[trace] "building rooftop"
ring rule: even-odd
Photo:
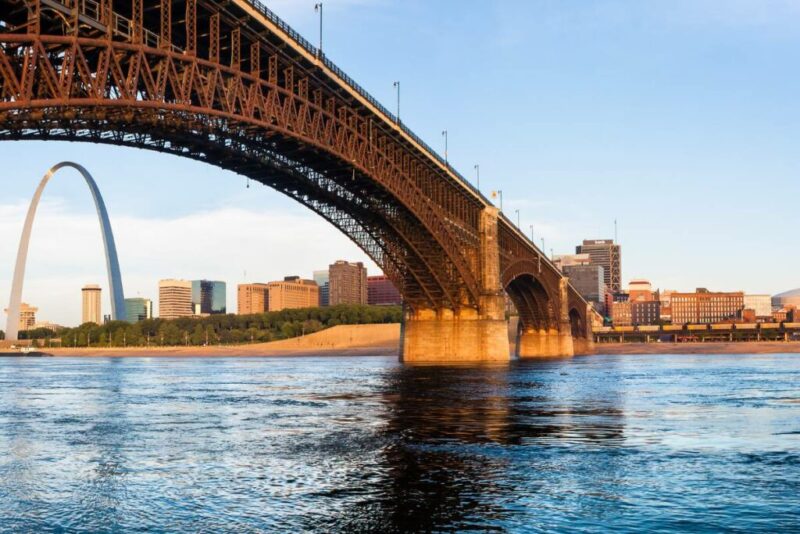
[[[796,288],[785,292],[774,295],[775,298],[798,297],[800,297],[800,288]]]

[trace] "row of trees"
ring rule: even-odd
[[[188,317],[171,320],[151,319],[132,324],[121,321],[114,321],[101,325],[87,323],[75,328],[66,328],[56,333],[47,329],[39,329],[20,332],[20,338],[40,340],[47,346],[54,344],[71,347],[142,346],[162,345],[166,346],[189,345],[257,343],[290,338],[312,333],[327,328],[344,324],[362,324],[395,323],[402,321],[401,307],[346,305],[330,307],[296,309],[252,315],[216,315],[202,318]]]

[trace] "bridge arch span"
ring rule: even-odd
[[[20,307],[29,245],[33,224],[40,200],[45,188],[53,176],[60,170],[66,168],[71,168],[79,172],[89,188],[93,198],[101,228],[110,288],[111,292],[111,315],[113,320],[119,320],[125,313],[124,295],[118,258],[114,239],[106,207],[101,194],[94,179],[84,167],[76,163],[70,162],[61,162],[49,169],[40,182],[35,192],[27,213],[17,255],[8,310],[6,333],[6,340],[18,340]]]

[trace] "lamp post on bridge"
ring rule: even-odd
[[[500,211],[501,213],[503,210],[503,194],[502,190],[495,190],[497,191],[492,191],[492,197],[493,199],[499,197]]]
[[[443,129],[442,134],[443,138],[444,136],[445,148],[444,153],[445,159],[445,163],[449,168],[448,151],[448,131]]]
[[[315,4],[315,12],[319,12],[319,41],[318,56],[322,57],[323,33],[323,6],[322,2],[320,2]]]
[[[534,238],[534,226],[532,225],[530,225],[530,239],[532,243],[535,243]]]
[[[479,192],[480,190],[480,165],[475,163],[474,168],[476,172],[477,179],[476,186]]]
[[[396,118],[398,125],[400,122],[400,81],[396,81],[392,84],[396,90],[397,107],[396,110]]]
[[[518,229],[521,229],[520,222],[520,211],[521,210],[517,209],[515,211],[517,218],[517,225]]]

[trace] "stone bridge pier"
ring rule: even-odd
[[[554,324],[537,326],[533,324],[525,324],[521,321],[518,331],[516,355],[521,358],[540,357],[567,357],[575,354],[575,346],[568,304],[568,281],[565,277],[559,280],[559,297],[551,300],[557,307],[557,318]]]
[[[510,346],[508,336],[508,325],[505,315],[504,289],[501,283],[498,229],[498,208],[486,206],[480,214],[480,244],[479,259],[481,275],[480,280],[481,289],[477,309],[465,306],[457,310],[414,309],[406,311],[401,336],[401,360],[406,363],[421,362],[461,362],[506,361],[510,360]]]

